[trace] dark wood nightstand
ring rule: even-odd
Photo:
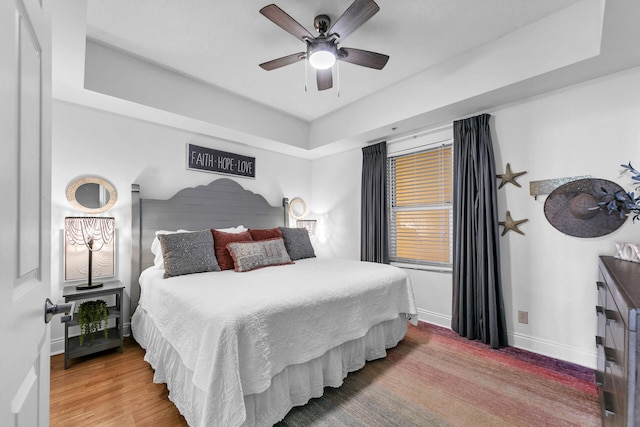
[[[113,305],[108,305],[109,319],[115,322],[116,325],[108,328],[108,336],[106,339],[102,333],[96,334],[94,344],[89,346],[87,339],[81,347],[78,336],[69,337],[69,328],[73,326],[78,326],[78,317],[77,312],[73,314],[73,318],[69,321],[65,323],[65,346],[64,369],[67,369],[69,360],[75,358],[118,347],[121,353],[124,347],[123,336],[123,327],[121,317],[124,285],[118,280],[105,282],[102,287],[86,290],[77,290],[75,286],[68,286],[64,288],[63,295],[65,302],[100,299],[103,297],[114,296],[115,302]]]

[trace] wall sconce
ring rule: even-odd
[[[77,286],[76,289],[90,289],[100,287],[104,284],[92,282],[93,276],[104,277],[114,275],[114,251],[115,221],[113,217],[65,217],[65,280],[79,279],[86,276],[88,282]],[[85,275],[81,266],[88,260],[88,267]],[[97,258],[94,266],[94,254]]]
[[[309,236],[313,236],[315,233],[317,222],[316,220],[297,220],[296,223],[297,228],[304,228],[308,230]]]

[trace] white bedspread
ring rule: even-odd
[[[209,410],[224,417],[217,422],[230,426],[243,424],[245,418],[244,395],[261,393],[270,386],[272,378],[287,366],[306,362],[347,341],[363,337],[372,326],[398,317],[403,313],[415,316],[416,310],[412,289],[407,275],[403,270],[387,265],[335,259],[312,258],[298,261],[294,264],[270,267],[243,273],[229,271],[205,273],[162,279],[163,270],[151,266],[141,274],[141,296],[138,309],[143,309],[164,337],[180,356],[185,366],[193,373],[193,385],[204,392],[217,407]],[[132,320],[135,334],[135,315]]]

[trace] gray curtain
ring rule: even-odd
[[[387,212],[387,150],[386,141],[362,148],[363,158],[361,192],[361,260],[389,264],[389,258]]]
[[[453,213],[454,217],[453,292],[452,329],[461,335],[471,339],[479,340],[496,348],[508,345],[501,284],[496,175],[489,121],[491,115],[484,114],[454,122],[454,194]]]

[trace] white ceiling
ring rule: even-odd
[[[88,0],[86,23],[87,36],[173,70],[303,119],[311,121],[397,83],[463,53],[493,41],[572,4],[579,0],[376,0],[381,10],[345,40],[340,46],[376,51],[391,56],[387,66],[379,71],[342,62],[339,67],[339,98],[337,89],[338,78],[334,67],[334,89],[317,92],[313,71],[309,66],[308,89],[305,93],[305,63],[301,62],[279,69],[267,72],[258,67],[259,63],[304,50],[304,44],[261,15],[258,10],[269,1],[205,0]],[[312,1],[276,0],[277,5],[313,33],[313,18],[319,14],[327,14],[334,21],[351,5],[351,0],[320,0]]]
[[[491,110],[505,104],[634,67],[640,66],[640,0],[377,0],[381,10],[347,38],[340,46],[376,51],[391,56],[386,68],[378,71],[341,62],[339,82],[334,69],[334,89],[317,92],[313,74],[309,73],[309,92],[304,92],[305,68],[304,61],[273,71],[263,71],[257,64],[304,50],[304,44],[258,13],[268,0],[78,0],[53,2],[52,45],[53,97],[59,100],[238,143],[309,159],[319,158],[381,140],[392,140],[450,123],[456,119]],[[319,14],[328,14],[334,21],[348,8],[352,0],[279,0],[276,4],[312,32],[313,18]]]

